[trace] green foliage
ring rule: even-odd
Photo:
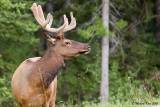
[[[133,1],[129,3],[124,0],[121,1],[117,0],[118,1],[114,1],[114,4],[112,8],[111,6],[111,16],[118,20],[116,21],[114,20],[110,27],[110,35],[115,36],[122,42],[121,46],[118,47],[115,54],[110,54],[110,83],[109,81],[110,87],[110,101],[114,104],[120,102],[135,101],[140,101],[144,102],[149,100],[152,101],[151,99],[157,99],[157,93],[159,93],[158,89],[160,88],[158,84],[159,82],[159,78],[157,81],[153,80],[153,81],[149,83],[149,85],[144,87],[143,84],[144,80],[152,75],[157,71],[159,71],[159,51],[159,46],[158,42],[159,42],[158,38],[155,37],[155,33],[153,32],[159,31],[154,29],[155,28],[154,21],[151,19],[155,18],[155,15],[151,9],[152,7],[153,9],[153,2],[149,1],[145,2],[148,8],[143,7],[142,4],[137,1]],[[91,37],[93,35],[100,36],[104,36],[104,34],[102,35],[97,35],[97,33],[93,32],[94,29],[98,28],[96,24],[97,20],[94,20],[96,21],[85,29],[80,29],[78,33],[83,36]],[[143,17],[142,17],[138,15],[142,15],[142,11],[146,11],[147,12],[143,14]],[[121,3],[126,4],[120,7]],[[100,31],[104,33],[105,30]],[[101,30],[102,28],[104,26],[101,26]],[[111,42],[111,46],[115,44],[112,44]],[[147,97],[149,99],[146,99],[146,95]],[[133,17],[128,17],[128,16],[132,16]],[[136,96],[133,95],[136,93]],[[120,18],[118,17],[122,15]],[[120,10],[120,14],[119,11],[117,11]],[[114,14],[117,13],[119,14]]]
[[[118,27],[118,29],[122,30],[124,28],[128,25],[127,21],[125,21],[122,19],[121,19],[115,23],[116,27]]]
[[[69,12],[72,11],[77,21],[77,29],[72,32],[68,32],[65,37],[82,42],[89,43],[92,48],[91,53],[87,55],[83,55],[66,62],[66,67],[58,76],[58,82],[56,104],[69,107],[75,105],[75,106],[92,107],[121,106],[130,107],[133,101],[144,102],[159,102],[160,92],[159,77],[155,78],[145,85],[144,84],[145,80],[151,78],[154,74],[160,70],[160,50],[159,39],[154,35],[160,30],[159,26],[155,26],[155,17],[157,17],[154,11],[155,5],[154,1],[122,0],[111,0],[110,9],[110,25],[109,30],[103,27],[103,23],[101,19],[101,10],[102,2],[95,0],[74,0],[71,4],[67,4],[65,0],[52,1],[54,16],[54,23],[57,27],[60,18],[64,13],[69,16]],[[39,39],[35,38],[34,34],[40,27],[31,14],[30,7],[34,1],[30,0],[26,1],[10,0],[0,0],[0,106],[5,107],[16,107],[17,105],[11,92],[11,80],[13,73],[21,62],[30,57],[38,56],[36,54],[38,47],[43,48],[39,45],[47,45],[45,44],[40,44]],[[109,89],[110,87],[109,104],[98,104],[99,102],[100,73],[101,53],[100,39],[102,36],[106,36],[110,37],[110,48],[116,47],[115,51],[110,54]],[[49,1],[45,1],[39,4],[45,5]],[[119,38],[115,40],[112,38]],[[42,51],[38,53],[45,53]]]
[[[96,22],[88,27],[86,28],[88,29],[78,29],[78,34],[82,36],[87,39],[88,38],[95,36],[95,35],[98,36],[102,37],[103,36],[111,37],[115,35],[114,32],[110,31],[106,31],[108,30],[108,28],[104,28],[103,23],[100,19],[101,18],[97,18],[97,21],[94,21]],[[126,23],[127,24],[125,21],[124,21],[117,22],[117,25],[122,27],[120,28],[124,27],[122,28],[126,27]]]
[[[1,85],[0,90],[0,106],[5,107],[5,106],[9,107],[7,106],[12,106],[17,105],[15,101],[13,99],[13,95],[11,93],[11,88],[7,88],[10,87],[10,82],[8,82],[8,79],[10,78],[4,77],[2,78],[0,78],[0,87]]]
[[[129,69],[122,77],[121,72],[119,72],[119,64],[117,62],[113,62],[113,64],[111,66],[110,72],[110,76],[109,80],[110,80],[109,84],[110,96],[111,96],[109,100],[112,102],[114,103],[112,104],[119,102],[117,101],[123,102],[127,101],[129,97],[130,99],[131,95],[132,94],[133,94],[132,90],[131,92],[128,91],[133,89],[134,91],[136,87],[136,85],[140,83],[141,82],[134,79],[136,77],[136,73],[132,73]],[[115,88],[118,87],[120,88]]]
[[[103,27],[103,24],[101,20],[96,21],[93,25],[89,26],[86,30],[79,29],[78,32],[78,34],[82,35],[85,39],[86,37],[86,39],[91,37],[95,35],[99,36],[103,36],[106,35],[106,31],[107,33],[106,28]]]
[[[30,7],[30,1],[23,3],[15,1],[5,0],[1,0],[0,3],[0,39],[1,37],[0,42],[0,106],[1,106],[5,107],[7,104],[7,107],[16,105],[13,96],[11,92],[11,78],[13,73],[18,66],[24,59],[30,57],[28,56],[33,56],[33,53],[37,46],[36,45],[38,42],[38,38],[37,40],[34,36],[34,32],[39,28],[35,23],[34,25],[33,17],[28,13],[29,7],[28,9],[28,4]],[[32,49],[30,48],[31,46],[32,48]]]

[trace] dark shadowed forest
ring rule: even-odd
[[[63,24],[63,14],[66,14],[70,23],[70,12],[72,12],[77,22],[76,28],[70,31],[65,33],[65,38],[89,44],[91,47],[91,52],[88,54],[81,55],[65,62],[66,67],[63,68],[58,75],[56,102],[56,107],[89,107],[126,106],[126,107],[144,105],[160,105],[160,0],[103,0],[104,1],[109,1],[109,12],[108,27],[104,27],[104,20],[102,19],[103,11],[103,4],[102,0],[23,0],[0,0],[0,107],[19,107],[12,93],[11,86],[11,81],[13,74],[19,65],[26,59],[39,56],[42,57],[50,44],[45,37],[42,29],[35,19],[31,10],[30,9],[33,3],[36,3],[42,6],[45,18],[49,12],[53,15],[53,27],[57,28]],[[109,56],[109,60],[108,64],[103,66],[108,66],[109,93],[108,102],[104,103],[101,103],[100,98],[101,89],[102,57],[103,45],[102,41],[104,37],[108,38],[109,50],[108,52]],[[54,37],[54,32],[49,34]]]

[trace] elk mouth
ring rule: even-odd
[[[80,52],[78,53],[80,54],[84,54],[88,51],[82,51]]]
[[[89,50],[85,51],[80,51],[79,54],[87,54],[91,51]]]
[[[79,54],[87,54],[91,51],[91,47],[89,46],[88,45],[88,49],[80,51]]]

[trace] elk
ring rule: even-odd
[[[64,17],[64,24],[58,28],[51,28],[52,23],[53,19],[52,15],[50,13],[47,15],[47,19],[44,18],[43,10],[42,10],[41,6],[34,3],[31,8],[35,18],[37,21],[41,26],[48,41],[52,43],[50,45],[48,48],[45,53],[42,57],[36,57],[27,59],[23,62],[20,65],[16,70],[13,75],[11,84],[12,88],[12,92],[20,107],[54,107],[55,105],[56,94],[57,82],[57,76],[61,68],[65,66],[64,60],[68,60],[81,54],[86,54],[90,52],[91,47],[87,44],[71,40],[64,38],[64,33],[76,27],[76,20],[73,16],[72,12],[70,13],[71,19],[70,25],[69,23],[68,25],[68,20],[65,14]],[[52,37],[46,32],[56,33],[56,37]]]

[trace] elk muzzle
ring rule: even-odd
[[[78,53],[80,54],[88,54],[90,52],[91,48],[87,43],[84,47],[85,48]]]

